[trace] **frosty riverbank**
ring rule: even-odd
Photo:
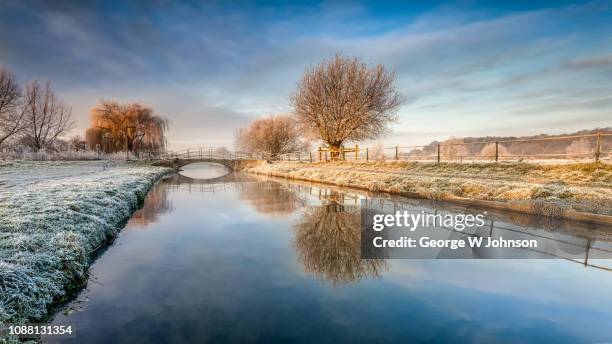
[[[21,323],[26,319],[39,319],[47,313],[49,305],[65,296],[67,291],[81,284],[86,276],[92,253],[116,234],[143,200],[150,187],[170,169],[133,163],[110,163],[103,161],[84,162],[0,162],[0,325]]]
[[[407,196],[469,203],[500,207],[532,214],[572,218],[589,217],[594,218],[598,216],[607,222],[612,217],[612,210],[609,205],[612,199],[612,165],[600,163],[552,164],[508,163],[442,163],[398,162],[330,162],[326,163],[290,162],[277,162],[246,169],[247,172],[272,176],[358,188],[374,191],[402,194]]]

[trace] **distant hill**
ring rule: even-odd
[[[452,137],[443,141],[434,141],[420,150],[414,150],[407,154],[412,156],[429,155],[437,153],[437,145],[441,144],[441,154],[446,157],[489,156],[494,155],[495,149],[494,144],[487,144],[487,142],[500,141],[498,148],[501,156],[518,156],[559,157],[575,158],[586,157],[594,154],[597,140],[597,136],[580,138],[563,138],[569,136],[591,135],[599,133],[606,134],[612,134],[612,127],[591,129],[571,133],[555,135],[543,134],[528,136],[493,136],[456,138]],[[612,136],[604,136],[601,141],[601,151],[609,153],[612,149]]]

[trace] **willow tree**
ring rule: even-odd
[[[291,99],[294,111],[304,128],[310,136],[321,140],[333,149],[337,149],[347,141],[359,141],[378,138],[389,131],[389,124],[397,120],[397,112],[403,100],[395,85],[396,77],[395,73],[387,71],[383,65],[369,66],[359,59],[336,55],[333,59],[324,61],[317,66],[306,70],[297,88]]]
[[[168,120],[156,114],[152,108],[138,103],[121,104],[117,102],[103,100],[90,111],[90,128],[87,129],[86,138],[89,145],[94,148],[98,145],[106,152],[128,151],[137,154],[142,151],[149,151],[160,152],[165,148],[166,140],[166,133],[168,129]]]

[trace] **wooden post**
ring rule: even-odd
[[[340,150],[342,154],[342,160],[346,160],[345,154],[345,150],[344,147],[340,147]]]
[[[358,156],[359,148],[357,144],[355,147],[355,159],[356,161],[360,158]]]
[[[309,159],[312,164],[313,161],[312,157],[312,153],[310,150],[309,153]]]
[[[322,150],[320,146],[318,150],[319,156],[319,161],[322,161]]]
[[[498,146],[499,142],[497,141],[495,141],[495,161],[497,162],[499,158],[499,153]]]
[[[437,161],[439,164],[440,160],[440,145],[438,142],[437,147]]]
[[[398,146],[395,146],[395,160],[399,160],[399,155]]]
[[[328,160],[328,155],[326,150],[325,152],[325,162],[329,161]]]
[[[369,147],[366,147],[366,161],[369,161]]]
[[[598,133],[597,138],[595,153],[595,161],[598,162],[600,157],[601,151],[601,133]]]

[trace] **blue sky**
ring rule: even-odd
[[[399,5],[393,2],[249,2],[235,1],[201,2],[145,1],[120,2],[108,1],[30,1],[4,0],[0,3],[0,64],[14,71],[21,80],[50,79],[60,94],[73,108],[80,133],[87,126],[89,110],[100,98],[144,102],[171,120],[170,148],[225,145],[232,147],[234,129],[259,116],[290,112],[289,98],[305,68],[337,53],[359,57],[372,64],[382,63],[398,74],[397,86],[407,99],[400,111],[400,121],[393,126],[393,133],[382,139],[386,144],[423,144],[452,136],[513,135],[568,132],[612,125],[612,1],[578,2],[500,1],[418,2]]]

